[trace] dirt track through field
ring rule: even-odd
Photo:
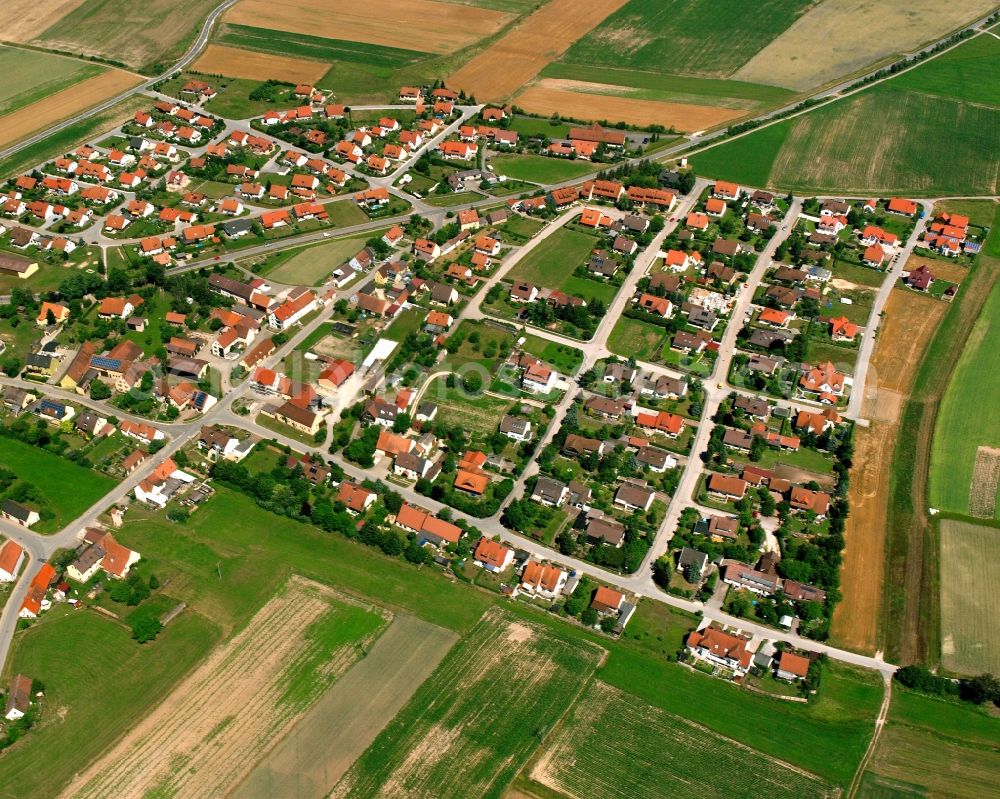
[[[248,772],[273,742],[280,740],[304,709],[285,699],[289,669],[309,655],[308,627],[337,609],[331,602],[338,595],[328,588],[294,577],[284,590],[267,603],[230,642],[218,648],[123,740],[70,784],[62,796],[83,799],[142,799],[149,796],[197,799],[221,795],[236,781]],[[359,655],[354,641],[337,649],[323,665],[323,677],[333,680],[349,668]]]
[[[536,75],[550,62],[560,57],[572,44],[624,4],[627,0],[588,0],[584,4],[574,0],[552,0],[524,19],[509,32],[473,58],[448,78],[447,85],[474,95],[480,102],[505,100]]]
[[[197,72],[260,80],[276,79],[290,82],[315,84],[329,70],[329,65],[321,62],[277,55],[268,54],[215,44],[210,44],[191,68]]]
[[[346,0],[242,0],[225,15],[226,22],[348,41],[362,42],[422,52],[445,54],[463,48],[497,32],[510,21],[512,14],[483,8],[433,0],[381,0],[376,4],[357,3]]]
[[[110,69],[108,71],[85,80],[0,118],[0,147],[9,145],[41,129],[72,116],[141,82],[140,76],[122,70]]]
[[[455,633],[409,616],[397,616],[366,656],[333,685],[231,795],[235,799],[264,799],[293,796],[297,799],[323,799],[352,764],[402,708],[421,684],[433,671],[457,639]]]
[[[801,16],[783,33],[751,59],[732,76],[736,80],[782,86],[802,90],[825,84],[838,77],[849,74],[894,53],[912,52],[920,45],[989,12],[995,5],[995,0],[965,0],[961,3],[942,4],[934,0],[880,0],[876,4],[866,0],[825,0]]]
[[[528,112],[547,116],[557,112],[564,116],[578,119],[605,120],[613,123],[623,121],[638,125],[658,124],[685,132],[704,130],[746,115],[745,111],[709,106],[638,99],[612,94],[599,94],[579,90],[595,86],[565,80],[543,79],[517,95],[514,102]],[[621,87],[608,86],[612,92]]]
[[[13,42],[28,42],[37,37],[47,28],[51,26],[82,4],[86,0],[46,0],[42,3],[37,0],[5,0],[2,7],[3,15],[2,39]]]
[[[879,332],[870,368],[862,414],[872,422],[869,428],[857,427],[849,497],[851,511],[846,523],[845,536],[846,543],[841,574],[843,596],[834,613],[830,635],[836,644],[856,651],[873,652],[879,645],[878,624],[885,570],[886,518],[889,497],[891,466],[902,408],[908,397],[923,350],[948,306],[940,300],[897,289],[892,292],[886,307],[886,318]]]

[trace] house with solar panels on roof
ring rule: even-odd
[[[75,414],[75,410],[72,406],[50,399],[44,397],[30,404],[27,409],[29,412],[53,424],[59,424],[73,418]]]

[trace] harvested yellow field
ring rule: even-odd
[[[431,53],[444,54],[453,52],[494,34],[510,21],[514,15],[493,10],[433,0],[380,0],[376,7],[346,0],[243,0],[225,15],[225,21],[231,23]]]
[[[349,600],[326,587],[298,578],[294,578],[252,618],[244,630],[218,649],[109,752],[74,779],[62,796],[83,799],[142,799],[153,795],[186,799],[225,795],[295,724],[309,705],[360,658],[386,620],[372,608]]]
[[[876,3],[865,0],[825,0],[797,19],[789,28],[732,75],[733,79],[803,90],[826,84],[890,56],[914,51],[921,45],[988,13],[996,5],[994,0],[966,0],[962,3],[942,4],[934,0],[880,0]]]
[[[229,77],[246,78],[256,80],[276,79],[296,83],[305,83],[314,84],[328,71],[329,65],[321,62],[269,54],[220,45],[210,44],[191,68],[195,71],[207,74],[219,74]]]
[[[12,144],[34,132],[72,116],[140,83],[141,77],[122,70],[112,69],[54,94],[44,99],[23,107],[12,113],[0,118],[0,147]]]
[[[618,94],[602,94],[590,93],[595,84],[579,84],[575,81],[544,79],[527,88],[516,97],[515,103],[527,112],[547,116],[557,112],[561,115],[578,119],[606,120],[612,123],[622,121],[638,125],[658,124],[685,132],[704,130],[746,115],[746,111],[709,106],[636,99],[620,95],[621,87],[607,87],[611,91],[618,90]]]
[[[508,99],[514,92],[538,74],[549,62],[557,59],[578,39],[623,5],[627,0],[589,0],[585,4],[574,0],[551,0],[537,11],[523,20],[508,33],[469,61],[447,79],[447,85],[455,89],[463,90],[482,101],[499,101]]]
[[[28,42],[35,38],[44,30],[81,5],[86,0],[48,0],[44,3],[37,0],[6,0],[3,5],[4,18],[3,22],[2,39],[12,42]]]

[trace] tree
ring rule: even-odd
[[[462,385],[465,391],[471,394],[478,394],[482,389],[483,382],[482,375],[477,371],[472,371],[462,376]]]
[[[580,619],[583,624],[591,627],[597,623],[598,617],[597,611],[593,607],[588,607],[582,611]]]
[[[410,429],[411,423],[411,416],[407,413],[399,413],[393,423],[393,432],[401,434],[405,433]]]
[[[987,672],[976,677],[963,681],[961,688],[961,697],[966,700],[980,705],[991,702],[1000,704],[1000,680]]]
[[[91,382],[90,389],[90,398],[96,400],[106,400],[112,396],[112,392],[109,386],[99,379],[95,379]]]
[[[143,614],[137,614],[137,617],[133,618],[131,625],[133,638],[141,644],[154,640],[157,636],[162,628],[161,622],[156,617]]]
[[[609,634],[612,633],[617,625],[617,621],[613,616],[608,616],[601,619],[600,626],[602,631]]]

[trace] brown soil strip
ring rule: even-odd
[[[290,82],[315,84],[329,70],[329,65],[322,62],[268,54],[213,44],[208,46],[192,67],[197,72],[260,80],[276,79]]]
[[[857,427],[849,496],[850,511],[845,530],[846,545],[841,573],[843,597],[833,614],[831,638],[839,645],[856,651],[873,652],[878,646],[878,623],[883,583],[890,474],[902,407],[908,397],[925,344],[931,337],[947,307],[943,302],[898,289],[893,291],[887,304],[885,320],[879,332],[869,372],[867,391],[862,413],[871,423],[869,428]]]
[[[510,31],[473,58],[447,79],[447,84],[452,88],[464,90],[482,102],[506,100],[523,85],[533,78],[550,62],[559,58],[572,44],[624,4],[627,0],[588,0],[584,3],[574,0],[552,0],[523,20]],[[581,118],[589,118],[591,114],[583,114]]]
[[[243,0],[225,15],[226,22],[330,38],[439,54],[451,53],[496,33],[513,18],[511,14],[467,5],[431,0],[380,0],[376,5],[339,0],[325,0],[320,4],[307,0]]]
[[[236,799],[269,799],[273,797],[294,796],[298,799],[323,799],[343,775],[406,703],[421,684],[434,670],[457,639],[457,634],[409,616],[397,616],[366,656],[329,689],[290,732],[230,795]]]
[[[637,99],[614,95],[604,95],[570,90],[553,85],[549,79],[545,79],[528,87],[516,97],[515,103],[528,112],[547,116],[557,112],[561,115],[578,119],[605,120],[612,122],[623,121],[638,125],[658,124],[684,132],[708,129],[746,115],[745,111],[710,106]]]
[[[92,77],[0,118],[0,147],[12,144],[35,132],[69,117],[138,84],[142,80],[139,76],[122,70],[110,69],[106,72]]]

